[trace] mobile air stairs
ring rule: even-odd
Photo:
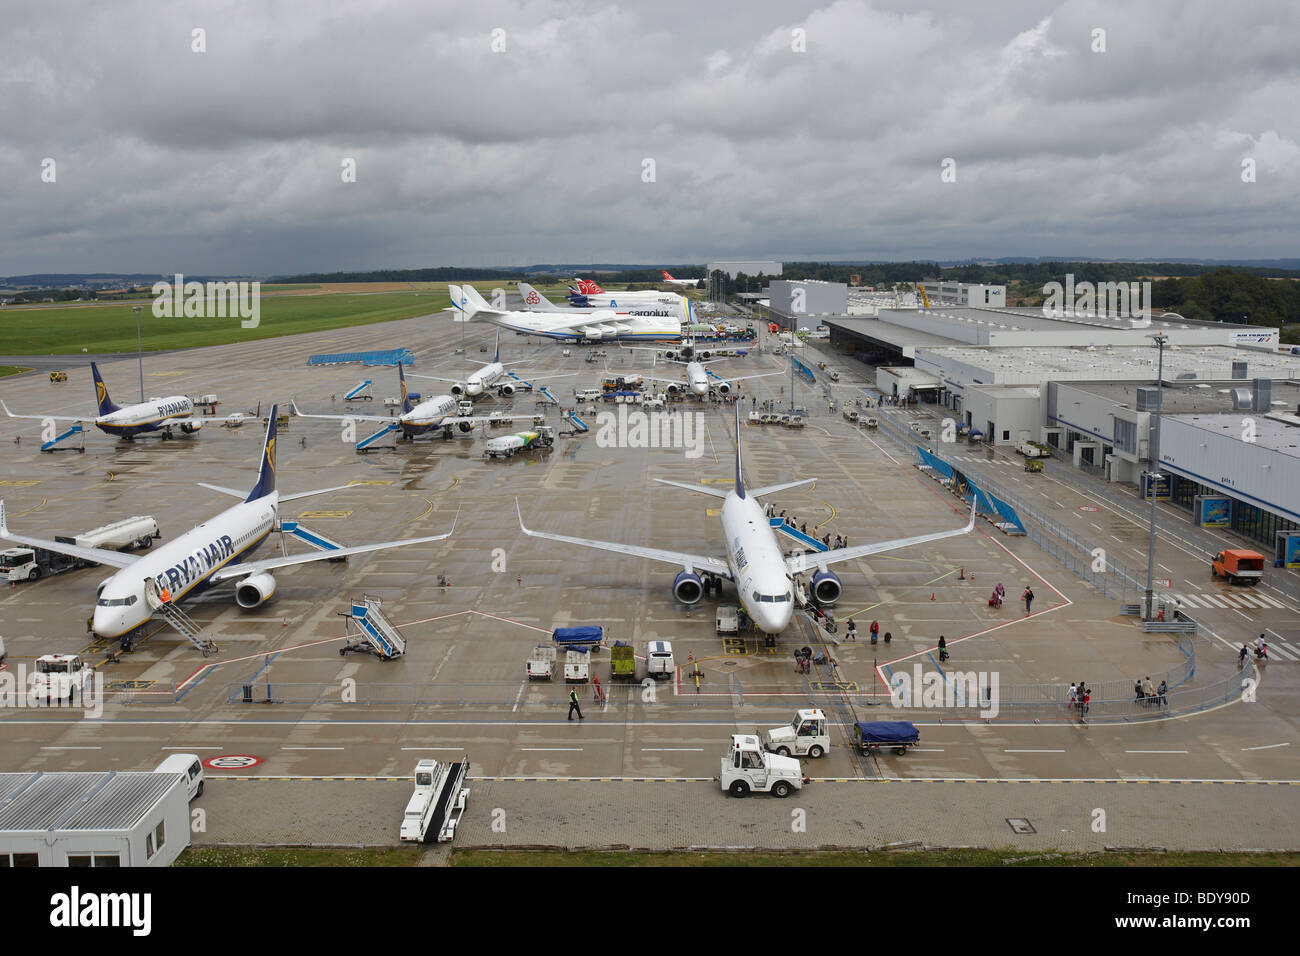
[[[81,453],[85,451],[84,429],[82,424],[76,423],[51,440],[43,442],[39,450],[43,453],[52,453],[57,450],[73,450]],[[55,447],[65,440],[78,435],[82,437],[79,445],[70,445],[63,448]]]
[[[406,648],[406,641],[383,613],[381,609],[382,601],[364,594],[360,600],[353,599],[350,612],[339,614],[357,628],[357,635],[352,637],[349,630],[346,644],[338,650],[342,657],[350,653],[369,653],[385,661],[403,656]]]
[[[589,427],[582,419],[577,416],[576,411],[572,411],[565,412],[564,421],[570,426],[564,429],[559,433],[565,437],[587,432],[589,431]]]
[[[277,530],[283,535],[290,535],[303,541],[317,550],[322,551],[340,550],[344,545],[318,532],[313,531],[303,526],[296,519],[281,519]],[[327,559],[332,562],[346,562],[348,558],[345,556]]]
[[[823,552],[828,550],[827,546],[818,539],[800,531],[793,525],[779,517],[769,517],[769,523],[772,528],[789,536],[815,551]]]
[[[146,579],[145,591],[146,599],[154,612],[154,616],[160,618],[188,640],[206,658],[218,650],[214,642],[202,636],[202,628],[172,600],[163,601],[154,579]],[[123,638],[123,651],[129,651],[133,640],[129,635]]]
[[[364,394],[365,390],[372,384],[372,380],[364,380],[343,396],[345,402],[352,401],[373,401],[373,396],[368,394]]]

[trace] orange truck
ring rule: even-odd
[[[1229,549],[1217,553],[1212,561],[1212,574],[1217,578],[1220,574],[1231,583],[1257,584],[1261,580],[1265,557],[1257,552],[1244,549]]]

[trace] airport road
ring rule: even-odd
[[[1005,537],[982,522],[971,535],[841,566],[846,589],[837,614],[859,622],[857,643],[818,641],[803,623],[768,649],[758,641],[718,639],[710,600],[689,612],[670,598],[671,569],[521,536],[513,507],[517,496],[531,528],[676,549],[718,552],[716,501],[650,479],[729,484],[734,446],[730,410],[703,406],[694,449],[611,447],[594,430],[535,456],[485,463],[479,433],[355,453],[354,440],[330,423],[294,419],[280,437],[278,481],[284,492],[357,481],[357,487],[294,504],[284,513],[347,544],[444,532],[459,512],[456,534],[447,542],[285,570],[275,600],[251,612],[236,608],[229,588],[217,588],[187,607],[221,649],[208,661],[164,629],[115,664],[83,631],[100,571],[74,572],[0,592],[0,621],[14,674],[40,653],[85,651],[114,688],[101,719],[19,708],[1,714],[0,765],[8,769],[150,768],[171,751],[253,755],[262,761],[246,772],[216,769],[203,805],[239,804],[239,813],[215,813],[207,840],[237,843],[256,821],[278,819],[266,801],[283,784],[222,777],[406,777],[419,757],[470,755],[477,788],[464,833],[486,824],[490,802],[558,808],[576,792],[625,804],[622,814],[663,813],[657,801],[675,801],[705,836],[667,845],[712,842],[715,818],[740,820],[736,807],[708,784],[513,783],[514,777],[712,778],[728,733],[778,725],[809,700],[836,703],[834,750],[805,769],[818,778],[875,780],[814,787],[818,810],[857,818],[863,844],[884,841],[860,801],[861,786],[938,788],[886,793],[932,793],[936,812],[975,813],[986,791],[967,784],[878,783],[931,778],[1291,780],[1295,764],[1299,664],[1278,656],[1263,676],[1258,700],[1173,720],[1082,726],[1070,722],[942,721],[933,713],[910,714],[922,728],[921,749],[868,767],[848,754],[845,717],[888,718],[878,667],[931,667],[938,634],[946,635],[956,666],[1000,674],[1003,684],[1123,681],[1169,670],[1183,660],[1169,636],[1149,635],[1028,540]],[[367,377],[376,400],[349,406],[373,414],[398,390],[393,369],[305,366],[310,353],[408,347],[417,355],[413,371],[452,376],[492,340],[490,328],[469,325],[466,356],[454,356],[461,327],[435,317],[145,358],[148,394],[216,392],[224,402],[197,438],[123,445],[92,431],[82,453],[38,454],[39,423],[0,419],[0,443],[24,436],[0,465],[0,486],[12,528],[36,535],[84,530],[118,517],[153,513],[169,538],[227,505],[195,481],[244,488],[253,478],[262,427],[219,428],[224,415],[295,398],[305,410],[347,410],[341,395]],[[961,503],[912,467],[905,449],[880,435],[864,436],[815,401],[821,389],[798,385],[797,401],[815,412],[804,430],[746,428],[746,475],[755,484],[817,476],[817,486],[776,496],[772,503],[819,535],[847,534],[851,544],[958,526]],[[612,688],[603,707],[581,690],[586,721],[566,722],[563,682],[524,682],[522,663],[553,627],[602,623],[613,640],[672,640],[680,665],[693,655],[705,675],[698,694],[691,682]],[[357,816],[410,792],[403,781],[288,781],[301,830],[329,820],[367,832]],[[349,597],[377,595],[410,643],[398,661],[339,655]],[[604,363],[584,363],[586,349],[510,336],[502,339],[504,361],[524,360],[528,376],[579,372],[554,390],[561,399],[601,378]],[[15,411],[74,413],[92,406],[88,371],[70,369],[70,382],[58,386],[32,376],[4,383],[3,397]],[[1198,682],[1230,673],[1233,609],[1213,607],[1215,637],[1198,640]],[[1198,797],[1237,817],[1241,792],[1296,804],[1294,787],[1203,785]],[[821,696],[793,667],[792,650],[807,642],[838,660],[836,669],[818,673],[845,693]],[[1295,633],[1293,607],[1240,608],[1249,621],[1275,627],[1282,645]],[[115,399],[133,399],[134,359],[103,367]],[[1038,784],[1060,804],[1042,819],[1064,820],[1083,784]],[[752,381],[755,399],[788,400],[789,379],[779,376]],[[606,349],[611,372],[648,371],[641,355]],[[754,355],[727,365],[739,374],[782,367],[771,355]],[[1146,539],[1118,516],[1097,522],[1128,543]],[[619,841],[580,813],[565,819],[593,823],[581,845]],[[1027,582],[1038,593],[1031,619],[1014,600]],[[1154,817],[1145,845],[1164,845],[1168,819]],[[1009,603],[992,610],[985,599],[996,581],[1005,582]],[[480,403],[532,414],[532,397]],[[893,640],[872,650],[866,637],[872,618]],[[757,800],[743,806],[786,816],[790,807]],[[317,818],[302,807],[351,795]],[[1225,830],[1224,839],[1255,845],[1256,834]],[[864,387],[841,363],[842,385]],[[552,830],[545,839],[574,839],[572,829]],[[884,828],[907,840],[905,820]],[[608,684],[604,652],[594,670]],[[438,384],[412,380],[426,394]]]

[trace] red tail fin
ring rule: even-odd
[[[666,271],[661,270],[662,275],[665,280],[672,280],[675,278],[671,274]]]
[[[579,278],[577,280],[579,292],[583,294],[601,294],[605,291],[593,281]]]

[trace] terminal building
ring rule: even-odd
[[[1006,285],[969,284],[959,282],[928,280],[922,282],[921,285],[932,304],[998,308],[1006,306]]]
[[[27,773],[0,773],[0,867],[163,867],[173,863],[190,843],[188,794],[184,774],[151,772],[31,772]]]
[[[1300,357],[1278,352],[1278,329],[1191,320],[1168,314],[1136,319],[1103,314],[1049,315],[1041,310],[934,306],[929,309],[879,308],[877,316],[828,316],[831,348],[875,367],[869,375],[882,393],[926,402],[981,433],[982,440],[1005,447],[1033,439],[1055,447],[1059,458],[1109,481],[1140,485],[1150,466],[1159,393],[1163,392],[1163,436],[1159,442],[1160,472],[1169,477],[1156,494],[1188,509],[1201,524],[1206,503],[1214,500],[1215,526],[1228,527],[1264,546],[1266,554],[1292,546],[1277,539],[1300,528]],[[1151,337],[1164,333],[1163,389],[1156,388],[1160,356]],[[1292,556],[1300,567],[1299,533]]]

